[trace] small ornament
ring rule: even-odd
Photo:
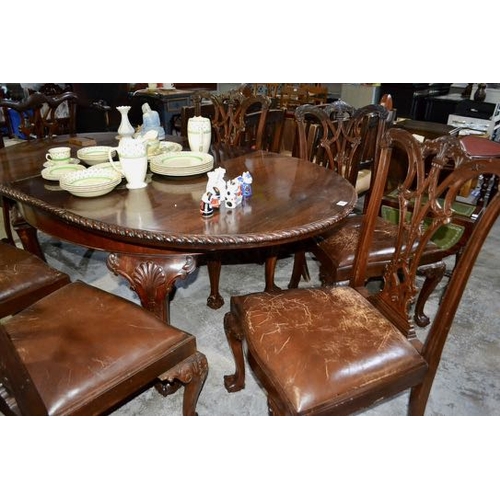
[[[212,195],[213,197],[212,193],[205,192],[202,197],[200,203],[200,212],[203,217],[207,218],[213,216],[214,212],[214,209],[211,203]]]
[[[253,181],[253,179],[251,175],[248,171],[244,171],[241,177],[242,179],[242,185],[243,197],[246,198],[250,197],[252,194],[252,187],[251,185]]]
[[[224,199],[224,203],[226,208],[234,208],[241,204],[243,198],[242,189],[242,184],[238,177],[227,182],[225,192]]]

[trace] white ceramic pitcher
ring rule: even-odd
[[[195,152],[208,153],[211,142],[211,119],[200,116],[196,116],[189,119],[187,127],[188,140],[191,151]]]
[[[108,155],[110,163],[115,169],[123,173],[127,181],[126,187],[129,189],[137,189],[145,187],[147,185],[145,181],[146,177],[148,164],[147,151],[147,145],[143,138],[138,139],[130,138],[121,138],[118,148],[113,148],[109,150]],[[120,167],[117,166],[112,157],[112,151],[116,150],[118,154],[120,162]]]

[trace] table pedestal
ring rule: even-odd
[[[107,266],[114,274],[123,276],[129,282],[131,290],[135,291],[140,299],[142,306],[152,312],[167,323],[170,323],[169,296],[177,279],[185,279],[196,267],[196,255],[186,254],[157,255],[152,256],[111,253],[107,259]]]

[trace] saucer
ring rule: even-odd
[[[44,168],[48,168],[54,166],[65,164],[79,164],[81,160],[77,158],[69,158],[71,159],[67,160],[55,162],[51,160],[46,161],[43,165]]]

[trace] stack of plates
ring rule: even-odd
[[[213,166],[213,156],[209,154],[192,152],[181,152],[170,152],[159,155],[152,158],[150,168],[153,173],[169,176],[189,176],[201,174],[212,170]]]
[[[68,191],[76,196],[83,197],[94,197],[106,194],[113,190],[121,181],[121,174],[114,170],[108,168],[106,169],[88,169],[66,174],[60,180],[60,184],[61,188]]]
[[[174,142],[166,141],[160,141],[159,144],[158,148],[152,153],[148,153],[148,159],[150,159],[161,154],[167,153],[170,152],[177,152],[182,150],[182,145],[178,143]]]

